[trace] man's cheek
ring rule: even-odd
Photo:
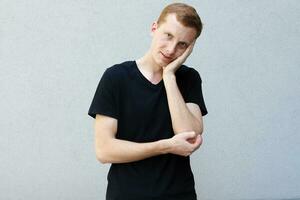
[[[179,50],[178,55],[175,57],[177,58],[181,56],[185,51],[185,49],[183,50]]]

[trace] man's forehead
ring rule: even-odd
[[[195,38],[196,32],[196,30],[195,29],[191,27],[187,27],[183,25],[176,19],[176,15],[174,14],[168,14],[170,15],[166,16],[165,21],[161,24],[161,28],[165,31],[169,32],[176,36],[183,38],[181,39],[191,40],[191,41]]]
[[[179,25],[183,26],[177,19],[176,14],[174,13],[170,13],[172,14],[169,14],[165,17],[163,23],[162,21],[162,25]]]

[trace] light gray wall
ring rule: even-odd
[[[76,0],[54,1],[29,0],[25,1],[7,0],[0,0],[0,109],[0,200],[32,200],[49,199],[61,200],[104,199],[106,186],[106,175],[109,165],[101,165],[95,158],[93,142],[93,119],[88,116],[87,112],[100,77],[106,68],[116,63],[139,58],[148,49],[151,39],[149,33],[151,24],[164,6],[172,1],[121,0],[117,1]],[[236,0],[216,1],[208,0],[198,1],[182,1],[196,6],[204,24],[204,30],[186,64],[193,66],[200,72],[203,80],[203,91],[209,114],[204,119],[205,129],[203,146],[192,156],[192,166],[196,180],[196,187],[199,199],[209,200],[246,199],[269,199],[300,198],[300,149],[299,145],[300,97],[299,39],[300,31],[300,1],[294,0]]]

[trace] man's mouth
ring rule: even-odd
[[[161,52],[161,53],[165,59],[171,60],[172,58],[173,57],[169,57],[165,55]]]

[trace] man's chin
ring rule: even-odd
[[[160,59],[156,60],[155,61],[155,62],[159,67],[163,69],[163,67],[165,67],[170,63],[167,63],[164,61]]]
[[[170,60],[165,60],[161,59],[161,64],[162,62],[164,66],[165,64],[165,66],[171,63],[174,59]]]
[[[171,61],[165,62],[167,61],[161,61],[159,65],[161,65],[159,66],[163,68],[166,67],[169,63],[170,65]]]

